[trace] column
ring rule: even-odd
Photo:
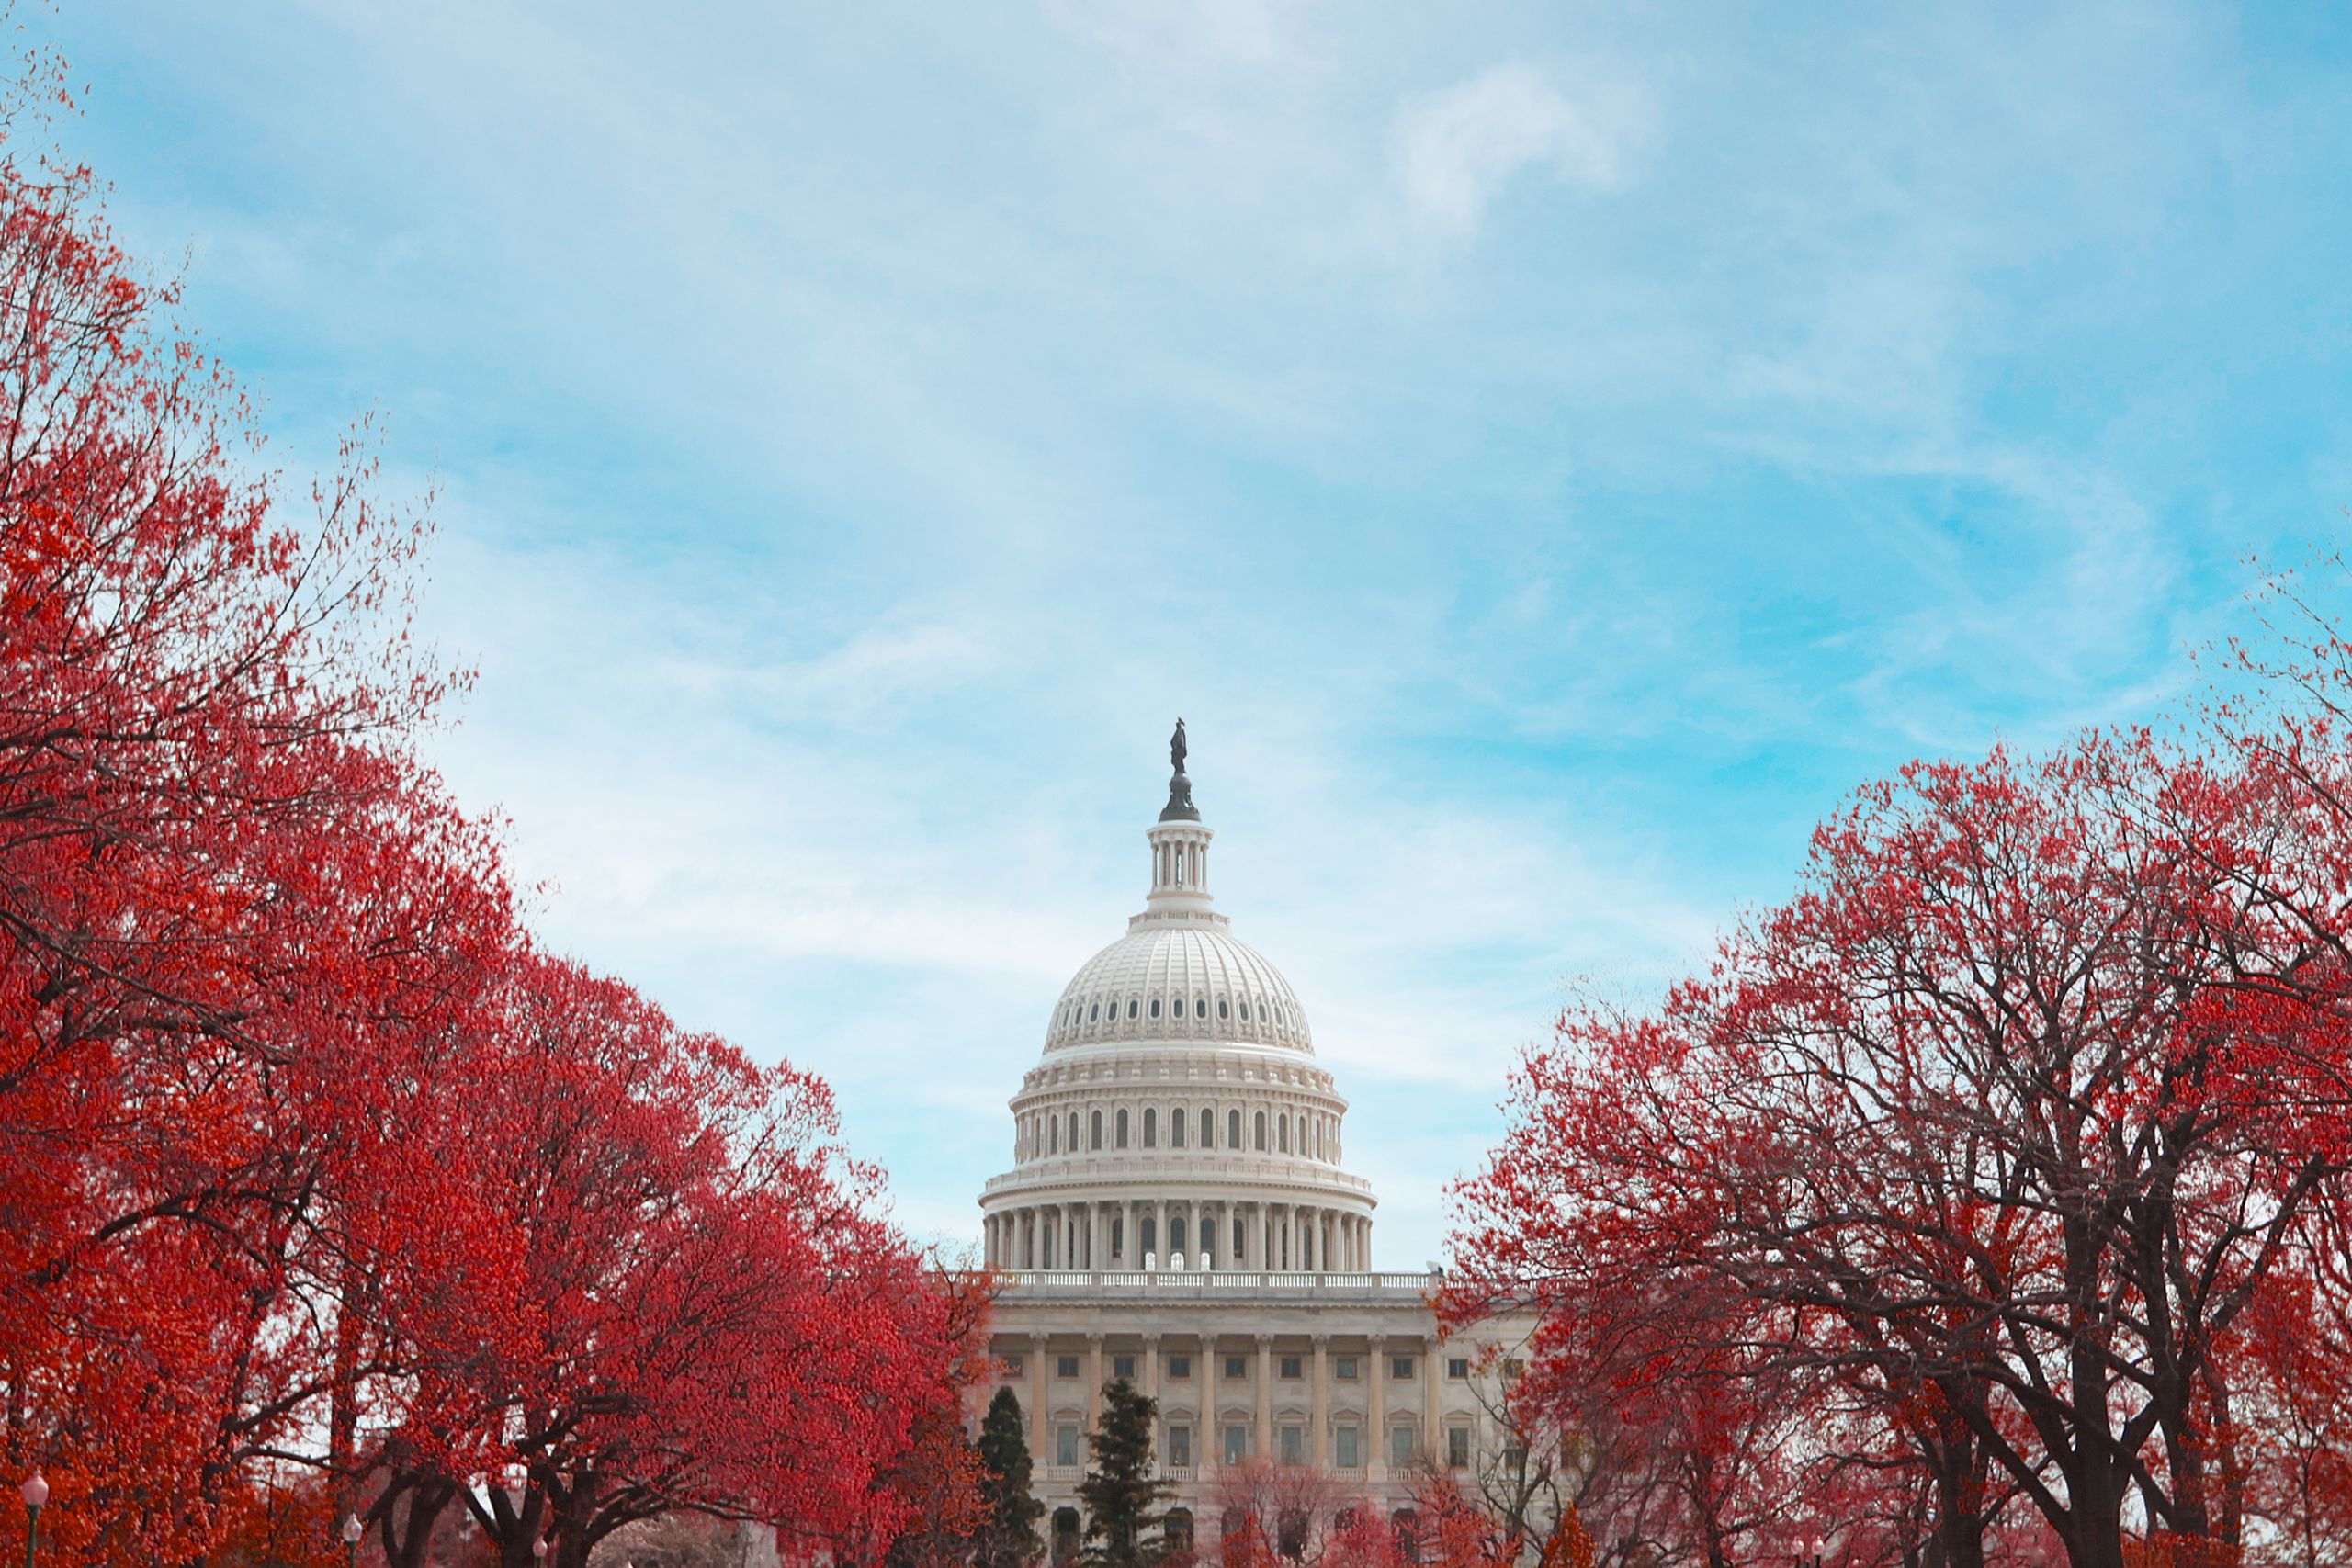
[[[1195,1363],[1198,1417],[1195,1455],[1196,1466],[1222,1462],[1222,1425],[1217,1396],[1220,1371],[1214,1327],[1202,1329]]]
[[[1261,1332],[1256,1337],[1257,1351],[1255,1420],[1257,1453],[1261,1457],[1271,1459],[1274,1453],[1272,1425],[1272,1400],[1273,1366],[1272,1350],[1273,1335]]]
[[[1311,1367],[1311,1406],[1310,1457],[1317,1469],[1328,1472],[1330,1463],[1328,1372],[1327,1352],[1329,1335],[1317,1332],[1312,1337]]]
[[[1100,1331],[1088,1333],[1089,1357],[1089,1386],[1086,1403],[1087,1428],[1090,1432],[1099,1430],[1103,1382],[1103,1355],[1104,1335]]]
[[[1099,1202],[1089,1203],[1090,1226],[1089,1268],[1098,1272],[1109,1268],[1107,1250],[1108,1219],[1104,1206]]]
[[[1364,1371],[1368,1379],[1367,1426],[1366,1441],[1371,1445],[1366,1455],[1368,1482],[1378,1483],[1387,1480],[1386,1382],[1388,1371],[1385,1337],[1376,1334],[1368,1337],[1368,1352]]]
[[[1433,1333],[1424,1337],[1423,1397],[1422,1428],[1420,1438],[1425,1463],[1433,1466],[1442,1463],[1442,1352],[1438,1337]]]
[[[1163,1269],[1167,1267],[1168,1258],[1167,1201],[1163,1199],[1154,1201],[1155,1224],[1153,1242],[1153,1250],[1158,1256]]]
[[[1041,1473],[1047,1463],[1050,1451],[1050,1438],[1048,1412],[1049,1338],[1046,1334],[1032,1335],[1032,1402],[1030,1415],[1030,1443],[1033,1464]]]
[[[1188,1268],[1195,1268],[1199,1265],[1202,1254],[1206,1251],[1201,1231],[1201,1216],[1204,1207],[1198,1199],[1186,1201],[1185,1206],[1187,1220],[1186,1227],[1188,1249],[1192,1255],[1187,1263]]]
[[[1141,1374],[1143,1393],[1153,1402],[1151,1441],[1152,1449],[1152,1474],[1165,1475],[1167,1468],[1166,1450],[1161,1417],[1158,1407],[1160,1393],[1160,1369],[1159,1337],[1156,1334],[1142,1335]]]

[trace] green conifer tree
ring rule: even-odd
[[[1095,1431],[1088,1436],[1091,1461],[1078,1492],[1086,1508],[1086,1561],[1099,1568],[1146,1568],[1166,1551],[1159,1506],[1174,1490],[1154,1474],[1151,1436],[1157,1404],[1120,1378],[1104,1386],[1101,1416]]]
[[[977,1446],[981,1472],[979,1484],[985,1513],[976,1556],[978,1568],[1024,1568],[1043,1556],[1044,1546],[1036,1526],[1046,1507],[1031,1492],[1032,1461],[1018,1402],[1011,1387],[1001,1387],[994,1395],[984,1416]]]

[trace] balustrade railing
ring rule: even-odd
[[[1334,1272],[1330,1273],[1226,1270],[1149,1271],[1031,1269],[997,1271],[996,1278],[1007,1290],[1031,1292],[1137,1292],[1162,1295],[1198,1295],[1256,1292],[1291,1296],[1354,1295],[1399,1293],[1426,1294],[1442,1282],[1442,1270],[1410,1272]]]

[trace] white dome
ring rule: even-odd
[[[1273,1044],[1311,1054],[1311,1038],[1303,1011],[1288,982],[1264,957],[1217,924],[1168,921],[1139,916],[1129,932],[1089,959],[1067,987],[1049,1023],[1046,1050],[1108,1042]]]

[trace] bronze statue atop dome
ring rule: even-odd
[[[1188,750],[1184,721],[1179,716],[1170,740],[1170,750],[1172,769],[1169,801],[1159,815],[1160,822],[1174,819],[1199,821],[1199,812],[1193,803],[1189,779],[1184,771]]]

